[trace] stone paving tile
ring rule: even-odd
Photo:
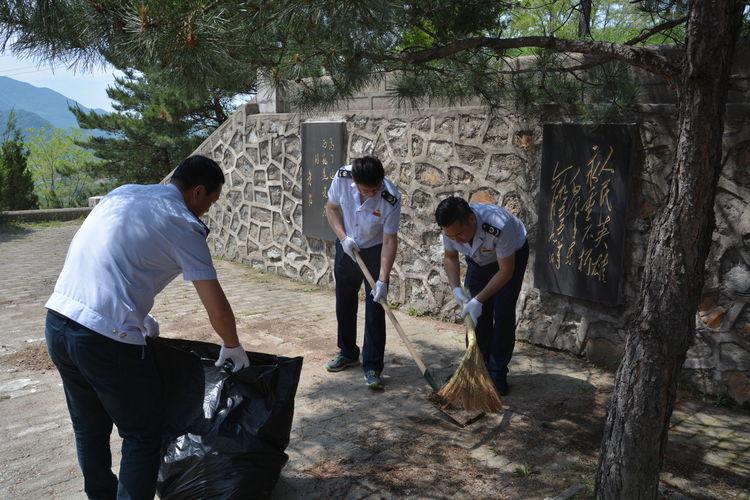
[[[240,338],[249,350],[305,357],[288,453],[290,458],[273,498],[389,497],[470,498],[543,498],[583,483],[582,497],[589,496],[602,422],[612,382],[612,375],[570,355],[519,344],[513,360],[511,378],[512,394],[505,399],[505,410],[462,430],[445,423],[425,398],[429,391],[393,328],[388,331],[384,393],[372,393],[363,386],[361,367],[331,375],[320,367],[336,351],[333,291],[264,274],[245,266],[221,261],[215,263],[223,286],[237,316]],[[83,498],[82,483],[75,456],[72,433],[57,372],[32,369],[0,359],[0,498]],[[671,488],[711,498],[741,498],[747,489],[749,416],[745,413],[685,401],[677,404],[668,455],[689,457],[682,462],[669,459],[662,481]],[[74,222],[9,235],[0,233],[0,356],[19,352],[43,338],[44,303],[51,291],[78,223]],[[160,320],[162,335],[218,342],[192,285],[177,278],[157,299],[152,313]],[[397,310],[396,315],[437,378],[443,380],[461,357],[464,336],[459,325],[408,316]],[[117,465],[120,442],[116,434],[112,437],[113,459]]]

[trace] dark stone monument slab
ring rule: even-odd
[[[346,163],[346,122],[308,122],[301,125],[302,159],[302,179],[303,233],[307,236],[332,241],[336,238],[325,217],[324,208],[327,201],[327,194],[331,181],[340,167]]]
[[[623,124],[588,125],[572,124],[546,124],[544,128],[539,200],[539,218],[534,275],[535,286],[542,290],[611,305],[619,304],[619,286],[622,270],[629,173],[635,157],[636,126]]]

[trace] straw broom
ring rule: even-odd
[[[468,337],[469,344],[460,365],[447,384],[437,392],[438,399],[447,406],[460,407],[467,411],[499,412],[502,408],[502,401],[486,368],[483,356],[476,341],[475,327],[471,318],[468,314],[464,319]]]

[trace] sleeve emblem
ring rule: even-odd
[[[483,223],[482,225],[482,229],[487,233],[491,235],[496,237],[500,235],[501,233],[501,229],[487,223]]]
[[[397,198],[392,194],[386,190],[383,190],[381,195],[389,204],[394,205],[396,204],[397,200]]]

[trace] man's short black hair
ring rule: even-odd
[[[467,201],[460,197],[450,196],[440,202],[437,207],[435,213],[435,219],[437,224],[442,228],[448,227],[457,221],[464,223],[468,222],[470,217],[473,213]]]
[[[178,166],[173,173],[170,181],[176,185],[183,191],[200,185],[204,186],[209,194],[215,192],[225,181],[224,175],[219,165],[213,160],[204,156],[198,155],[194,155],[183,160]]]
[[[352,177],[355,183],[370,187],[379,186],[385,176],[384,169],[379,159],[371,156],[365,156],[365,157],[354,159],[352,162]]]

